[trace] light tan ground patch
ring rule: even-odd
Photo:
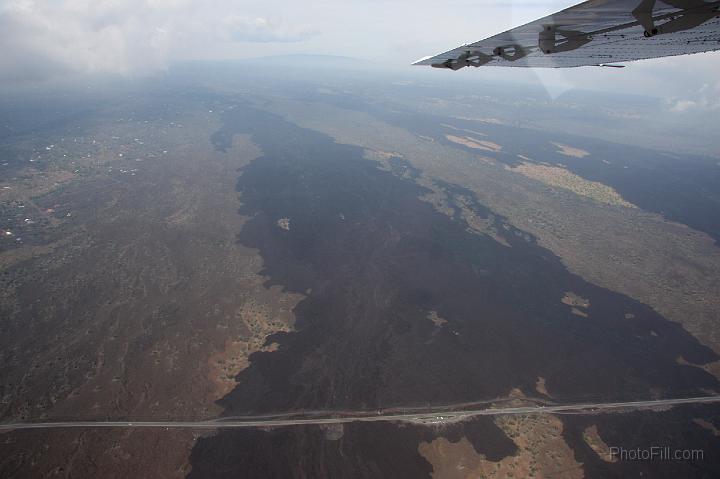
[[[229,393],[237,384],[235,378],[239,373],[249,365],[248,359],[249,353],[249,349],[248,342],[240,339],[230,339],[226,341],[224,349],[213,355],[208,359],[209,379],[213,382],[214,388],[211,396],[220,398]]]
[[[495,421],[502,430],[514,441],[518,448],[518,453],[497,462],[488,460],[484,455],[477,453],[471,443],[465,438],[453,443],[444,438],[440,438],[419,444],[418,452],[433,465],[433,478],[506,478],[510,477],[521,478],[561,477],[572,478],[583,478],[582,465],[575,461],[574,454],[562,437],[563,424],[557,417],[546,415],[537,416],[502,416]]]
[[[453,135],[445,135],[446,139],[450,141],[470,148],[493,152],[498,152],[502,150],[502,146],[496,143],[490,141],[477,139],[470,137],[461,137]]]
[[[546,396],[550,396],[547,390],[546,385],[546,379],[543,377],[538,376],[536,383],[536,391]]]
[[[567,445],[562,436],[563,424],[557,417],[549,415],[537,415],[535,416],[500,416],[495,422],[515,443],[519,449],[518,454],[511,458],[507,458],[499,462],[500,466],[496,477],[549,477],[557,477],[580,478],[584,476],[581,464],[575,461],[573,450]]]
[[[512,247],[500,231],[495,226],[492,217],[487,218],[483,218],[474,213],[467,205],[460,201],[463,204],[461,205],[462,217],[466,222],[469,228],[472,232],[484,234],[488,235],[500,244],[507,247]]]
[[[599,182],[589,181],[575,174],[564,168],[556,166],[550,166],[525,162],[517,166],[507,168],[525,176],[542,182],[549,186],[561,188],[571,191],[577,195],[587,197],[597,202],[631,208],[637,208],[634,204],[628,202],[615,190],[611,187]]]
[[[290,219],[288,218],[281,218],[277,220],[277,225],[282,229],[288,231],[290,230]]]
[[[561,300],[561,302],[567,305],[580,308],[586,309],[590,307],[590,301],[587,299],[580,296],[573,292],[569,291],[566,292]]]
[[[504,121],[496,118],[488,117],[473,117],[457,116],[453,118],[461,120],[474,121],[489,124],[493,124],[500,125],[507,124]]]
[[[265,305],[251,300],[241,306],[236,314],[237,319],[245,325],[249,333],[245,336],[226,340],[224,349],[211,356],[208,362],[209,376],[214,386],[213,397],[219,398],[230,392],[237,384],[235,377],[249,365],[249,356],[257,351],[272,352],[277,350],[278,344],[274,342],[264,347],[268,335],[280,332],[288,332],[292,330],[293,316],[291,312],[295,305],[305,297],[301,295],[285,293],[280,301],[283,305],[274,312],[274,308]]]
[[[578,158],[583,158],[590,155],[588,151],[559,143],[551,142],[554,146],[558,148],[557,153],[567,156]]]
[[[401,153],[369,149],[364,149],[364,157],[376,161],[386,161],[391,158],[398,157],[402,157]],[[428,139],[432,140],[431,138]]]
[[[453,443],[444,438],[438,438],[429,443],[423,441],[418,448],[419,453],[429,461],[433,467],[432,477],[440,479],[466,479],[490,476],[494,468],[494,463],[485,460],[484,456],[477,453],[471,443],[464,436],[460,441]]]
[[[468,133],[479,136],[483,136],[484,137],[488,135],[484,133],[474,130],[462,128],[460,128],[447,124],[441,124],[443,127],[457,131]]]
[[[447,196],[443,190],[434,186],[431,182],[427,182],[428,185],[432,187],[430,192],[420,197],[421,200],[432,204],[437,211],[451,218],[454,216],[454,210],[449,203]]]
[[[434,323],[436,327],[441,327],[448,322],[446,320],[442,318],[438,315],[437,311],[430,311],[427,317]]]
[[[583,439],[588,445],[603,461],[610,462],[616,462],[617,460],[610,452],[610,448],[600,436],[597,430],[597,425],[592,425],[584,430],[583,435]]]
[[[567,291],[561,300],[561,302],[572,307],[571,313],[578,316],[586,318],[588,317],[587,310],[590,306],[589,300],[581,297],[573,292]]]

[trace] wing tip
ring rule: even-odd
[[[434,57],[432,56],[426,56],[417,60],[410,65],[416,66],[420,65],[421,66],[429,64],[427,62],[427,61]]]

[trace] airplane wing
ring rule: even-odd
[[[464,45],[449,51],[419,60],[413,64],[456,70],[467,66],[547,67],[554,68],[589,66],[711,51],[720,49],[720,1],[686,0],[590,0],[524,25],[471,44]]]

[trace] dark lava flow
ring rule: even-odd
[[[328,95],[319,93],[314,85],[296,85],[292,95],[295,100],[325,103],[341,108],[367,113],[383,121],[423,136],[432,137],[436,142],[476,154],[477,150],[449,141],[444,135],[479,137],[469,131],[481,131],[489,136],[485,139],[499,143],[504,149],[499,152],[482,151],[482,153],[510,166],[516,166],[523,162],[561,166],[585,179],[602,183],[613,188],[626,200],[647,211],[658,213],[669,220],[681,223],[708,234],[720,246],[720,169],[715,158],[690,154],[677,154],[576,135],[501,124],[487,123],[423,112],[413,111],[396,104],[391,107],[347,92],[342,95]],[[554,141],[587,150],[591,154],[581,158],[558,154]],[[463,132],[448,128],[447,124],[467,130]],[[518,154],[526,157],[522,162]]]
[[[715,378],[700,368],[678,364],[678,357],[699,365],[719,359],[675,323],[669,322],[641,303],[593,285],[568,272],[557,257],[475,201],[472,193],[451,185],[441,185],[453,202],[463,201],[502,232],[510,247],[469,231],[458,213],[452,219],[418,198],[428,192],[406,177],[417,173],[395,158],[393,172],[383,171],[376,162],[364,159],[362,148],[338,144],[322,134],[296,126],[266,112],[239,105],[224,114],[224,127],[212,137],[218,150],[229,147],[233,134],[249,133],[264,154],[243,169],[237,185],[243,205],[240,213],[251,217],[237,238],[244,245],[260,250],[268,283],[308,296],[295,309],[297,332],[273,334],[266,342],[279,344],[277,351],[252,354],[249,367],[239,374],[237,387],[220,401],[227,415],[318,409],[352,410],[474,401],[507,396],[512,388],[519,388],[528,396],[542,396],[534,389],[539,376],[545,378],[548,392],[556,401],[646,399],[651,389],[663,396],[704,395],[719,387]],[[432,429],[385,424],[346,425],[342,440],[327,441],[318,427],[289,428],[272,431],[224,431],[198,442],[192,454],[193,477],[258,474],[264,477],[339,477],[354,471],[353,477],[426,477],[432,468],[417,452],[418,441],[434,438]],[[515,452],[514,444],[489,420],[478,420],[443,433],[468,435],[478,451],[496,459]],[[586,318],[576,315],[560,300],[569,291],[589,300]],[[432,310],[447,323],[437,326],[428,317]],[[289,231],[277,226],[279,218],[289,218]]]
[[[636,410],[628,413],[595,415],[567,415],[562,417],[564,425],[563,437],[573,448],[576,461],[582,463],[587,477],[616,478],[638,477],[659,478],[720,478],[720,436],[715,435],[711,429],[720,427],[720,407],[716,404],[682,405],[665,411]],[[647,450],[653,447],[667,448],[662,451],[702,451],[702,456],[694,460],[677,460],[663,459],[626,461],[607,462],[595,453],[583,438],[583,432],[595,424],[598,432],[609,447],[621,447],[627,450]],[[694,419],[702,419],[709,427],[703,428],[698,426]]]

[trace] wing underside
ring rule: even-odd
[[[688,0],[667,0],[663,2],[652,0],[591,0],[475,43],[470,44],[418,61],[415,65],[428,65],[456,70],[468,66],[544,67],[553,68],[588,66],[704,52],[720,49],[720,1]]]

